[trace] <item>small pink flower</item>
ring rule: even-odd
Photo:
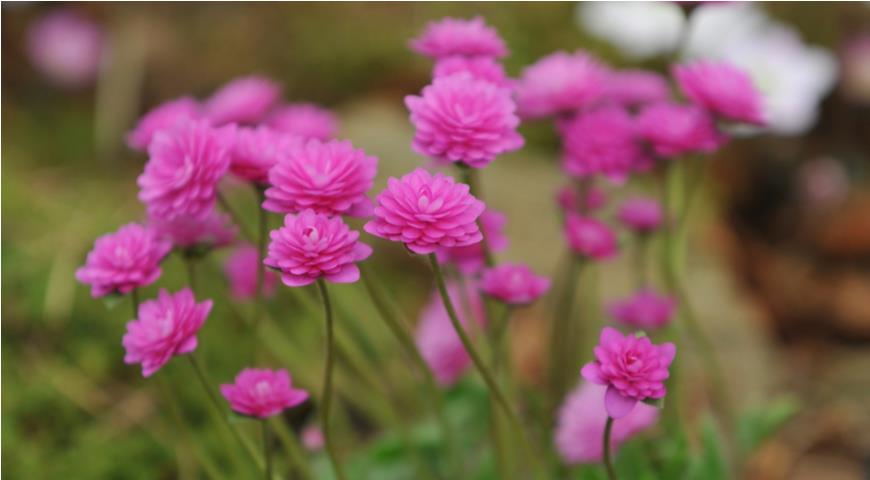
[[[589,187],[583,200],[580,199],[578,189],[573,185],[564,185],[557,193],[556,197],[558,205],[565,211],[578,213],[583,212],[594,212],[604,207],[607,202],[607,193],[601,188],[594,186]]]
[[[700,107],[693,105],[682,105],[674,103],[661,102],[648,105],[641,110],[636,120],[640,136],[648,142],[657,156],[664,158],[670,158],[689,153],[713,153],[727,141],[727,137],[718,131],[713,117]]]
[[[189,288],[185,288],[172,295],[164,289],[160,289],[157,299],[142,302],[138,310],[138,318],[127,323],[127,331],[122,340],[126,353],[124,360],[127,364],[140,363],[144,377],[149,377],[176,356],[193,352],[197,346],[197,333],[203,325],[212,308],[212,300],[207,300],[197,304],[193,293]]]
[[[565,223],[565,234],[570,248],[576,253],[595,260],[604,260],[617,255],[617,241],[616,236],[610,227],[598,220],[590,217],[584,217],[575,213],[568,213]]]
[[[616,217],[627,227],[632,230],[639,233],[646,233],[655,230],[661,225],[664,216],[662,211],[661,204],[656,200],[649,198],[638,197],[625,200],[620,207]]]
[[[441,58],[451,56],[483,56],[500,58],[508,54],[507,47],[494,28],[487,25],[482,17],[476,17],[469,20],[446,17],[438,21],[428,23],[423,33],[417,38],[410,42],[411,49],[420,54],[434,58]]]
[[[399,179],[389,177],[387,189],[377,196],[377,205],[374,210],[374,219],[365,224],[365,231],[375,236],[403,243],[414,253],[425,254],[433,253],[440,247],[458,247],[479,243],[483,238],[476,221],[485,209],[485,204],[470,194],[468,185],[455,183],[454,178],[438,173],[432,175],[421,167]]]
[[[663,327],[670,323],[677,306],[677,301],[669,296],[659,294],[650,289],[642,289],[630,297],[610,304],[607,309],[609,314],[618,321],[626,325],[642,329],[654,329]]]
[[[309,396],[307,391],[293,387],[291,377],[285,369],[276,370],[245,368],[237,375],[233,384],[221,384],[220,389],[221,393],[230,405],[232,410],[242,415],[260,418],[267,418],[279,414],[284,410],[298,405],[306,401]]]
[[[608,76],[607,68],[592,56],[579,50],[573,53],[556,52],[541,59],[524,70],[516,88],[520,115],[526,118],[538,118],[572,113],[579,110],[597,100],[603,95]]]
[[[504,264],[493,268],[489,268],[483,271],[480,282],[481,291],[485,294],[507,304],[514,305],[522,305],[532,303],[545,293],[550,287],[551,282],[548,278],[536,275],[528,266],[520,264]]]
[[[75,274],[77,280],[92,287],[91,294],[95,298],[114,293],[127,294],[139,287],[147,286],[157,280],[161,274],[160,263],[173,247],[171,243],[160,238],[155,231],[135,223],[131,223],[122,227],[116,232],[101,236],[95,241],[94,248],[88,253],[85,265],[78,269]]]
[[[268,254],[264,262],[268,266],[280,271],[283,283],[288,286],[295,287],[308,285],[322,278],[334,283],[352,283],[358,281],[360,273],[356,263],[371,256],[372,250],[368,245],[358,242],[359,233],[350,229],[340,217],[329,217],[309,209],[297,214],[286,214],[283,227],[270,233],[271,242],[268,247]]]
[[[558,422],[554,436],[554,443],[565,464],[580,464],[597,463],[602,460],[603,450],[602,440],[608,414],[604,406],[606,387],[584,382],[567,396],[559,411]],[[619,446],[640,432],[655,424],[658,420],[659,410],[652,406],[640,404],[626,416],[614,421],[611,433],[611,450],[615,452]]]
[[[169,240],[177,248],[185,249],[200,246],[211,248],[219,247],[227,245],[235,239],[236,233],[236,228],[229,217],[213,210],[205,218],[187,217],[177,217],[172,220],[165,220],[157,218],[150,219],[148,224],[160,237]]]
[[[701,60],[686,64],[672,66],[672,73],[681,90],[693,102],[725,120],[760,125],[765,125],[762,96],[746,72],[726,62],[707,61]]]
[[[282,87],[274,81],[264,77],[252,75],[235,79],[223,86],[208,99],[204,106],[206,115],[213,124],[219,126],[231,123],[251,125],[259,123],[280,99]]]
[[[457,247],[439,248],[435,253],[440,263],[454,263],[462,274],[470,274],[479,270],[485,263],[485,257],[483,247],[483,240],[479,243]],[[487,208],[480,216],[480,225],[488,247],[491,252],[499,252],[505,250],[508,246],[509,242],[507,237],[504,233],[504,229],[507,219],[503,213]]]
[[[230,292],[233,298],[239,300],[253,299],[256,295],[259,260],[257,249],[253,245],[247,244],[239,247],[228,257],[224,266],[224,272],[229,282]],[[265,270],[263,280],[263,293],[265,297],[269,297],[274,293],[278,278],[273,271]]]
[[[621,334],[617,329],[606,327],[601,332],[599,345],[594,348],[595,361],[586,364],[582,369],[582,376],[591,383],[607,386],[604,403],[608,415],[615,419],[622,418],[631,412],[638,401],[663,398],[666,393],[664,382],[669,376],[669,367],[677,351],[673,343],[654,345],[647,337]]]
[[[242,179],[263,184],[268,183],[269,170],[301,140],[292,136],[277,131],[267,127],[260,126],[255,128],[249,127],[242,127],[237,129],[235,140],[231,151],[230,172]]]
[[[146,151],[155,133],[162,130],[170,130],[182,123],[194,120],[200,117],[200,106],[195,99],[188,97],[184,97],[166,102],[148,111],[139,121],[134,129],[127,134],[127,143],[130,148],[139,151]]]
[[[605,99],[624,106],[636,106],[666,100],[670,97],[670,88],[666,79],[658,73],[642,70],[624,70],[612,72],[608,77],[604,95]]]
[[[325,141],[334,138],[338,127],[338,122],[333,113],[315,104],[303,103],[286,104],[273,111],[266,120],[266,124],[271,128],[278,131],[306,139],[313,138]]]
[[[476,79],[480,80],[484,80],[504,88],[512,88],[514,81],[507,76],[502,65],[497,61],[491,57],[473,57],[453,56],[439,59],[436,63],[433,69],[433,78],[447,77],[454,74],[466,72]]]
[[[231,142],[234,132],[234,127],[215,129],[203,122],[187,122],[173,129],[156,132],[148,148],[149,159],[142,174],[136,179],[140,189],[139,198],[147,207],[149,217],[170,220],[182,217],[204,218],[210,214],[216,201],[218,183],[229,167]]]
[[[516,130],[520,122],[515,112],[516,106],[509,91],[487,81],[475,79],[469,73],[459,73],[446,77],[435,78],[432,84],[424,88],[420,96],[406,95],[405,103],[410,112],[410,118],[416,129],[412,146],[416,152],[429,156],[444,163],[459,162],[475,168],[482,168],[494,160],[497,155],[519,149],[523,144],[523,139]]]
[[[304,428],[301,435],[302,443],[307,450],[314,452],[322,450],[325,444],[324,436],[321,428],[315,424],[310,424]]]
[[[330,215],[342,215],[369,216],[371,212],[371,202],[365,194],[372,186],[377,170],[378,159],[353,146],[349,141],[332,140],[325,143],[315,139],[310,139],[286,151],[269,173],[270,188],[265,191],[266,199],[263,206],[266,210],[279,213],[292,213],[307,209]]]
[[[623,182],[632,172],[648,170],[652,165],[651,159],[645,154],[634,122],[630,115],[622,108],[614,106],[606,106],[601,108],[583,113],[570,120],[560,124],[560,130],[563,141],[563,168],[568,174],[578,178],[584,178],[596,175],[603,175],[615,182]]]
[[[61,87],[74,89],[88,85],[96,78],[105,52],[104,37],[101,28],[89,19],[71,10],[56,10],[37,19],[29,28],[27,34],[27,52],[33,65],[52,82]]]

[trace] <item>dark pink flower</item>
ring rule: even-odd
[[[727,137],[719,132],[712,116],[703,109],[695,105],[682,105],[674,103],[661,102],[648,105],[642,109],[635,120],[641,137],[648,142],[657,156],[664,158],[669,158],[691,153],[711,153],[715,151],[727,141]]]
[[[88,253],[85,265],[78,269],[75,274],[78,281],[92,286],[91,293],[94,298],[114,293],[127,294],[139,287],[147,286],[157,280],[161,274],[160,263],[173,247],[171,243],[160,238],[155,231],[135,223],[131,223],[122,227],[116,232],[101,236],[95,241],[94,248]]]
[[[617,254],[618,248],[616,236],[611,228],[599,220],[589,217],[585,217],[578,214],[568,212],[565,223],[565,235],[570,248],[576,253],[595,260],[603,260],[611,258]]]
[[[431,254],[441,247],[459,247],[478,243],[483,239],[476,220],[485,209],[485,204],[470,194],[468,185],[455,183],[454,178],[438,173],[432,175],[421,167],[399,179],[389,177],[387,189],[377,196],[374,219],[365,224],[365,231],[375,236],[404,243],[408,249],[419,254]]]
[[[270,188],[265,191],[266,199],[262,206],[267,210],[279,213],[293,213],[308,209],[329,215],[340,215],[369,216],[371,212],[371,202],[365,194],[372,186],[377,170],[378,159],[353,146],[349,141],[332,140],[325,143],[315,139],[310,139],[286,151],[269,173]]]
[[[29,28],[27,34],[27,52],[33,65],[52,82],[64,88],[79,88],[87,85],[95,79],[99,71],[105,49],[103,32],[100,27],[89,19],[71,10],[56,10],[37,19]]]
[[[682,92],[693,102],[725,120],[760,125],[764,125],[763,106],[762,96],[746,72],[726,62],[700,60],[686,64],[672,66],[672,73]]]
[[[203,325],[212,307],[212,300],[207,300],[197,304],[193,293],[189,288],[185,288],[172,295],[164,289],[159,290],[157,299],[142,302],[138,310],[138,318],[127,323],[127,331],[122,340],[126,353],[124,360],[127,364],[141,363],[143,377],[149,377],[175,356],[186,354],[194,351],[197,346],[197,333]]]
[[[673,343],[655,345],[645,336],[624,335],[617,330],[606,326],[601,333],[599,345],[594,348],[595,360],[582,367],[582,376],[591,383],[607,386],[604,403],[608,415],[615,419],[622,418],[631,412],[638,401],[662,399],[666,393],[664,382],[669,376],[669,367],[677,351]]]
[[[607,202],[607,193],[601,188],[594,186],[590,186],[586,191],[585,198],[581,200],[577,187],[573,185],[565,185],[558,191],[556,196],[557,202],[562,209],[566,211],[578,213],[583,212],[594,212],[604,207]]]
[[[527,118],[538,118],[573,113],[600,99],[604,93],[608,75],[608,69],[591,55],[579,50],[573,53],[556,52],[541,59],[524,70],[516,87],[520,115]]]
[[[195,99],[187,97],[177,99],[166,102],[152,109],[142,116],[134,129],[127,134],[127,145],[134,150],[146,151],[155,133],[162,130],[170,130],[182,123],[194,120],[200,117],[200,106]]]
[[[188,122],[171,129],[157,132],[148,147],[149,159],[142,174],[136,179],[140,189],[139,198],[147,207],[149,217],[170,220],[182,217],[204,218],[210,214],[216,201],[217,185],[228,169],[234,127],[215,129],[204,122]]]
[[[453,56],[439,59],[436,63],[433,69],[433,78],[446,77],[450,76],[454,74],[466,72],[474,78],[480,80],[484,80],[504,88],[512,88],[514,81],[507,76],[502,65],[497,61],[491,57],[475,57]]]
[[[441,58],[451,56],[483,56],[500,58],[508,54],[507,47],[494,28],[487,25],[482,17],[475,17],[469,20],[446,17],[438,21],[428,23],[424,31],[421,35],[410,42],[411,49],[420,54],[434,58]]]
[[[284,226],[270,233],[271,242],[268,247],[268,254],[264,262],[268,266],[279,271],[284,284],[293,287],[309,285],[322,277],[333,283],[352,283],[358,281],[360,273],[356,263],[371,256],[372,250],[369,246],[358,241],[359,233],[350,229],[340,217],[330,217],[307,209],[297,215],[291,214],[285,215]]]
[[[231,123],[250,125],[259,123],[280,99],[282,88],[276,81],[260,76],[253,75],[235,79],[223,86],[206,101],[204,106],[205,114],[213,124],[219,126]]]
[[[333,113],[317,105],[308,103],[297,103],[293,104],[286,104],[273,111],[266,120],[266,124],[271,128],[278,131],[306,139],[315,138],[324,141],[334,138],[338,127],[338,122]]]
[[[483,241],[477,243],[458,247],[440,248],[435,252],[440,263],[452,263],[464,274],[471,274],[480,269],[485,264],[485,256],[483,248]],[[507,249],[509,242],[507,237],[504,233],[504,228],[507,221],[506,217],[503,213],[487,208],[480,216],[480,226],[490,252],[499,252]]]
[[[185,249],[200,246],[211,248],[219,247],[227,245],[235,239],[236,233],[236,227],[227,215],[212,210],[207,216],[202,218],[190,217],[177,217],[171,220],[166,220],[158,218],[150,219],[148,224],[160,237],[169,240],[177,248]]]
[[[651,289],[641,289],[630,297],[611,303],[606,310],[613,318],[626,325],[642,329],[656,329],[666,326],[671,320],[677,308],[677,300],[669,296],[660,294]]]
[[[666,100],[670,97],[670,88],[664,76],[654,72],[642,70],[623,70],[610,73],[605,87],[604,98],[615,103],[626,106],[636,106]]]
[[[230,172],[242,179],[263,184],[267,183],[270,169],[295,146],[302,141],[297,138],[277,131],[267,127],[260,126],[255,128],[251,127],[242,127],[237,129],[235,140],[231,151]]]
[[[253,245],[246,244],[239,247],[228,257],[224,266],[224,272],[228,280],[231,294],[234,299],[241,300],[253,299],[256,295],[259,257],[257,250]],[[270,270],[265,270],[263,280],[263,293],[265,297],[269,297],[274,293],[278,280],[277,274]]]
[[[485,269],[482,274],[480,282],[481,291],[485,294],[507,304],[514,305],[522,305],[532,303],[545,293],[550,287],[551,282],[548,278],[536,275],[528,266],[521,264],[504,264],[496,267]]]
[[[284,410],[298,405],[306,401],[309,396],[307,391],[293,387],[291,377],[285,369],[276,370],[245,368],[237,375],[233,384],[221,384],[220,389],[221,393],[230,405],[232,410],[242,415],[260,418],[265,418],[280,414]]]
[[[660,203],[654,199],[642,197],[636,197],[625,200],[620,207],[617,214],[618,219],[627,227],[632,230],[639,233],[644,233],[652,231],[658,228],[662,223],[664,216]]]
[[[497,155],[519,149],[523,144],[523,139],[516,131],[520,121],[515,112],[516,108],[509,91],[485,80],[477,80],[467,73],[458,73],[447,77],[435,78],[432,84],[424,88],[420,96],[406,95],[405,103],[411,113],[410,118],[416,129],[412,146],[415,151],[445,163],[459,162],[475,168],[482,168],[494,160]]]

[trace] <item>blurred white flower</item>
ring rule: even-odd
[[[580,2],[575,12],[578,23],[587,32],[618,47],[628,57],[634,59],[643,59],[672,52],[676,46],[685,23],[685,18],[679,6],[672,2]]]

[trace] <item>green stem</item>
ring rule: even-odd
[[[265,276],[265,265],[263,262],[265,258],[266,243],[268,232],[268,221],[266,209],[262,208],[262,204],[265,200],[265,195],[263,187],[254,186],[257,195],[259,216],[257,246],[258,258],[256,282],[256,288],[257,314],[254,319],[254,326],[258,325],[262,310],[264,282]]]
[[[241,231],[244,237],[249,241],[254,242],[254,235],[249,230],[246,225],[242,220],[242,218],[231,205],[222,192],[218,191],[217,194],[217,198],[218,202],[222,208],[231,218],[234,224],[236,224]],[[259,208],[263,208],[260,205]]]
[[[295,434],[289,430],[280,417],[273,417],[272,422],[272,426],[274,431],[280,440],[285,446],[287,454],[293,465],[294,471],[298,472],[303,479],[309,480],[313,479],[310,466],[308,463],[308,459],[303,448]]]
[[[578,283],[582,270],[583,262],[573,254],[568,261],[568,269],[565,282],[559,299],[556,305],[554,317],[550,327],[549,374],[551,396],[546,412],[547,416],[545,425],[551,426],[554,418],[554,412],[565,393],[568,387],[568,376],[566,366],[574,373],[575,366],[565,360],[570,353],[570,344],[575,341],[574,334],[577,322],[574,316],[575,297]],[[544,430],[550,431],[550,427]]]
[[[611,434],[614,420],[612,417],[608,416],[605,427],[603,437],[603,458],[608,480],[616,480],[617,478],[613,467],[611,455]]]
[[[332,399],[333,382],[334,332],[332,307],[325,282],[322,278],[317,280],[317,286],[320,293],[324,309],[326,338],[326,358],[323,376],[322,402],[320,420],[326,449],[337,477],[341,480],[345,480],[346,476],[337,455],[330,430],[330,414]]]
[[[190,287],[195,294],[197,289],[196,275],[195,260],[192,256],[184,255],[184,262]]]
[[[138,318],[138,308],[140,303],[139,298],[138,288],[134,288],[131,292],[130,296],[133,313],[133,319]]]
[[[478,179],[477,170],[462,163],[457,164],[462,177],[462,181],[469,186],[469,191],[471,195],[482,201],[482,194]],[[483,237],[481,244],[484,256],[486,266],[491,267],[495,265],[495,260],[486,237],[481,218],[478,216],[477,223]]]
[[[263,449],[263,455],[265,459],[265,480],[272,480],[272,462],[270,444],[271,440],[267,420],[264,418],[260,420],[261,426]]]

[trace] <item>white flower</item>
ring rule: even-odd
[[[576,18],[581,27],[592,35],[615,45],[627,56],[633,59],[643,59],[672,52],[677,45],[686,19],[677,4],[670,2],[580,2],[576,10]]]

